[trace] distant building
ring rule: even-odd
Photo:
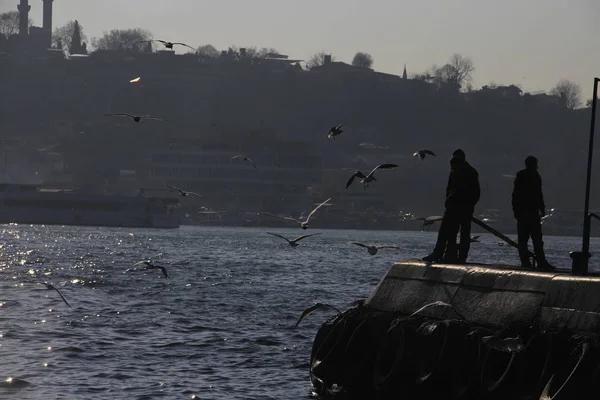
[[[16,52],[30,52],[41,53],[50,48],[52,40],[52,18],[53,8],[52,6],[53,0],[41,0],[43,3],[43,27],[29,27],[29,14],[31,7],[28,0],[20,0],[17,9],[19,13],[19,31],[18,35],[14,35],[4,42],[0,42],[2,48],[0,51]]]

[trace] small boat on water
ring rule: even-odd
[[[0,223],[64,225],[85,226],[98,226],[140,228],[159,228],[172,229],[180,227],[179,200],[172,198],[148,197],[143,195],[143,190],[136,196],[91,194],[78,192],[70,189],[45,187],[36,185],[2,183],[0,187]]]

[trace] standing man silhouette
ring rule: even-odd
[[[421,260],[431,262],[440,261],[443,257],[445,262],[465,264],[470,247],[471,219],[474,212],[474,208],[480,197],[480,189],[478,173],[466,160],[466,155],[462,149],[457,149],[450,160],[451,170],[446,190],[445,211],[440,227],[436,244],[432,253]],[[461,233],[458,253],[456,240],[459,229]]]
[[[526,168],[518,172],[514,181],[514,187],[512,195],[512,205],[514,216],[517,221],[518,244],[519,258],[523,267],[532,268],[532,265],[529,259],[528,242],[530,236],[532,241],[535,255],[539,269],[551,270],[555,268],[549,264],[546,259],[543,246],[541,223],[541,219],[546,213],[542,189],[542,182],[541,177],[538,171],[538,161],[536,157],[532,156],[528,156],[525,160]]]

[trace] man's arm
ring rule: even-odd
[[[515,218],[517,218],[518,211],[517,213],[517,211],[519,207],[519,199],[521,180],[522,179],[519,173],[518,172],[514,180],[514,183],[512,195],[512,207]]]
[[[539,210],[541,214],[542,217],[546,215],[546,212],[544,200],[542,187],[542,183],[541,176],[539,178],[539,205],[540,209]]]
[[[473,190],[474,192],[474,201],[473,205],[477,204],[479,202],[481,194],[481,190],[479,180],[478,174],[475,170],[474,173],[474,180],[473,184],[474,186]]]

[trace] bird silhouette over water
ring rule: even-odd
[[[364,185],[364,188],[368,187],[368,183],[377,180],[374,176],[374,173],[379,169],[389,169],[399,167],[395,164],[382,164],[375,167],[369,174],[365,176],[360,170],[356,171],[348,181],[346,185],[346,190],[354,181],[356,177],[361,179],[360,183]]]
[[[480,235],[475,235],[477,236],[472,236],[470,239],[470,240],[472,243],[481,242],[479,241]]]
[[[202,197],[203,196],[195,192],[185,191],[176,187],[170,186],[171,185],[166,185],[167,187],[171,189],[179,192],[181,196],[186,197],[184,196],[194,195],[200,197]]]
[[[398,249],[402,249],[398,246],[394,245],[367,245],[359,242],[351,241],[352,242],[347,242],[347,244],[353,244],[367,249],[368,253],[371,255],[376,255],[380,249],[393,248]]]
[[[132,118],[135,122],[139,122],[143,119],[157,120],[162,121],[166,121],[166,120],[148,115],[134,115],[126,113],[111,113],[107,114],[103,114],[106,116],[121,116],[128,117]]]
[[[422,162],[426,157],[426,155],[436,156],[436,155],[433,151],[425,149],[421,149],[412,154],[414,155],[412,156],[419,157]]]
[[[441,216],[429,216],[427,217],[417,217],[410,219],[413,220],[421,220],[423,221],[423,225],[422,230],[425,230],[427,226],[431,225],[438,221],[442,220],[444,218]]]
[[[194,48],[184,43],[180,42],[171,42],[158,39],[154,40],[150,40],[137,42],[139,43],[158,42],[162,43],[165,47],[165,48],[173,50],[174,45],[179,45],[187,47],[194,51],[197,51]]]
[[[553,208],[549,210],[551,211],[550,212],[542,217],[541,216],[540,222],[542,225],[545,221],[545,220],[553,216],[554,216],[555,209]]]
[[[47,282],[39,282],[28,281],[24,282],[20,282],[23,283],[36,284],[40,284],[46,286],[47,289],[56,291],[67,306],[71,307],[70,305],[60,291],[55,287],[51,284]]]
[[[300,245],[297,242],[303,239],[307,238],[311,236],[319,235],[322,233],[316,233],[304,235],[298,237],[292,240],[290,240],[281,235],[269,232],[266,232],[269,234],[283,239],[286,240],[291,247],[296,247]]]
[[[342,128],[341,130],[342,124],[337,125],[339,126],[333,126],[329,131],[327,136],[330,140],[331,138],[335,139],[335,135],[336,136],[340,135],[343,131]]]
[[[231,156],[230,160],[238,159],[242,159],[247,162],[248,162],[253,165],[254,168],[256,168],[256,165],[254,161],[248,157],[243,155],[236,155],[232,157]]]
[[[335,307],[325,303],[315,302],[315,303],[303,311],[299,318],[294,326],[295,327],[297,327],[300,323],[300,322],[314,311],[316,310],[327,309],[332,309],[336,311],[340,314],[342,313],[340,310]]]
[[[305,220],[298,219],[291,217],[281,217],[277,215],[271,213],[263,212],[262,214],[266,215],[285,220],[289,220],[294,221],[298,223],[302,229],[306,230],[308,227],[308,223],[310,219],[316,212],[319,209],[326,204],[332,199],[328,197],[328,199],[321,203],[316,206],[310,213],[306,218]]]
[[[145,269],[149,270],[150,269],[160,269],[165,278],[168,279],[168,274],[166,269],[164,266],[154,265],[152,261],[148,260],[144,260],[134,264],[134,266],[142,264],[146,265]]]

